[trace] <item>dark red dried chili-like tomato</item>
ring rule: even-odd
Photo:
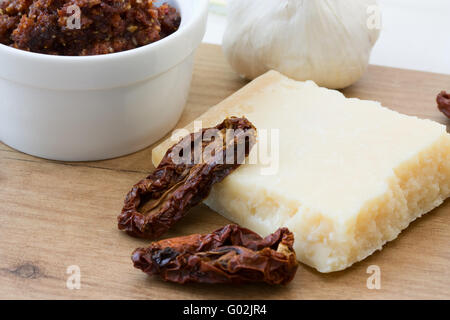
[[[203,201],[209,194],[214,184],[221,181],[238,167],[249,153],[256,141],[256,128],[245,118],[230,117],[226,119],[220,124],[213,128],[204,129],[200,132],[189,135],[173,146],[167,151],[161,162],[154,172],[134,186],[126,197],[122,211],[118,218],[118,227],[131,235],[151,239],[156,239],[166,232],[170,227],[186,215],[189,209]],[[203,157],[197,162],[195,148],[200,145]],[[216,139],[207,139],[212,129],[218,134]],[[184,152],[184,161],[180,161],[179,155]],[[230,130],[235,134],[229,135]]]
[[[442,91],[437,97],[437,101],[439,110],[445,115],[449,118],[450,118],[450,94],[445,91]]]
[[[237,284],[251,282],[265,282],[269,284],[286,284],[294,278],[298,265],[293,247],[294,235],[286,228],[279,229],[274,233],[264,238],[247,229],[232,224],[205,235],[196,234],[192,235],[167,239],[152,243],[148,248],[137,248],[131,256],[135,267],[150,275],[158,275],[164,280],[183,284],[191,282],[202,283],[228,283]]]

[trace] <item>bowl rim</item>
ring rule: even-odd
[[[164,38],[140,47],[128,50],[105,54],[82,56],[75,56],[53,55],[49,54],[32,52],[19,49],[0,43],[0,54],[12,54],[19,58],[28,59],[39,59],[48,62],[50,60],[56,63],[60,62],[67,63],[67,62],[80,64],[98,62],[107,60],[113,62],[118,59],[131,58],[147,53],[150,51],[155,50],[159,47],[176,40],[184,35],[194,28],[197,21],[203,17],[209,6],[209,0],[192,0],[195,2],[199,2],[200,4],[197,11],[193,12],[189,20],[183,20],[183,15],[182,18],[180,28],[175,32]],[[184,7],[182,4],[187,0],[171,0],[175,2],[180,10]],[[165,1],[160,1],[164,3]]]

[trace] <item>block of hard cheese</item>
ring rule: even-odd
[[[214,188],[205,202],[209,207],[235,222],[266,236],[279,227],[286,226],[295,233],[295,249],[299,260],[323,272],[330,272],[344,269],[382,248],[383,244],[393,239],[414,220],[438,206],[450,195],[450,137],[444,126],[432,121],[404,115],[381,106],[378,102],[348,99],[340,92],[319,87],[311,81],[297,82],[272,71],[255,80],[233,95],[209,110],[199,118],[205,128],[214,126],[229,116],[245,116],[260,130],[279,129],[279,167],[273,175],[262,174],[263,164],[249,164],[243,165]],[[175,142],[169,139],[153,150],[153,163],[157,165],[168,147]],[[259,152],[256,144],[252,152]],[[187,129],[192,130],[192,123]]]

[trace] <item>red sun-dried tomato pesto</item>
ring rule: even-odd
[[[176,9],[165,3],[158,7],[154,4],[154,0],[0,0],[0,43],[19,49],[39,53],[70,56],[98,55],[128,50],[143,46],[159,40],[175,32],[179,27],[181,20],[180,14]],[[79,8],[79,24],[74,24],[75,14],[74,8]]]

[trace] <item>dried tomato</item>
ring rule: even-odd
[[[249,153],[256,141],[256,128],[245,118],[230,117],[214,128],[204,129],[200,132],[190,134],[168,150],[161,162],[154,172],[136,184],[126,197],[122,211],[118,218],[118,227],[132,235],[152,239],[156,239],[166,232],[170,227],[186,215],[189,209],[198,204],[208,196],[214,184],[221,181],[238,167]],[[199,145],[203,148],[202,159],[197,159],[198,154],[195,150]],[[211,130],[217,134],[211,136]]]
[[[439,110],[446,115],[449,119],[450,117],[450,94],[444,91],[442,91],[437,97],[437,101]]]
[[[293,247],[294,235],[286,228],[280,228],[274,233],[264,238],[249,230],[234,224],[230,224],[209,234],[203,235],[196,234],[192,235],[167,239],[152,243],[149,248],[137,248],[131,256],[135,267],[150,275],[158,275],[164,280],[183,284],[188,282],[207,283],[228,283],[237,284],[249,282],[265,282],[269,284],[286,284],[294,278],[298,265]]]

